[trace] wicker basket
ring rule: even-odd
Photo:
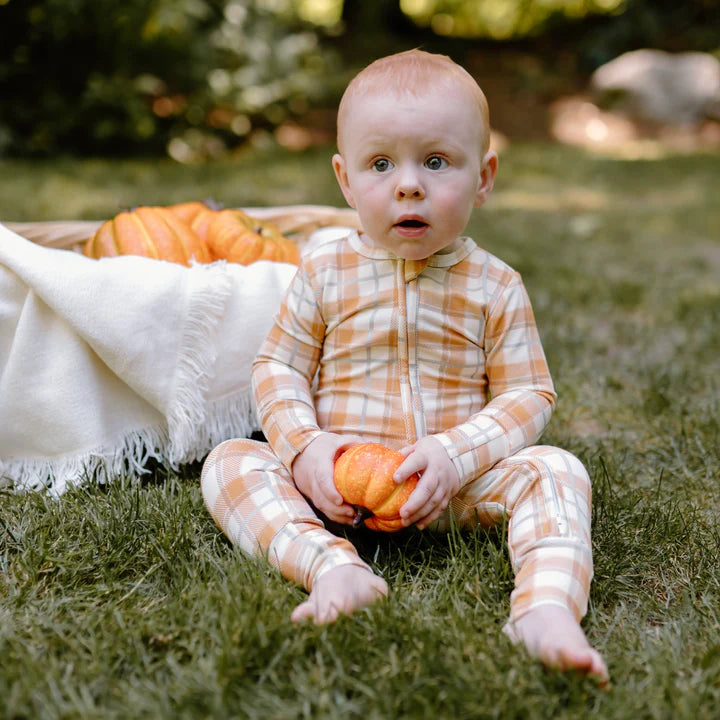
[[[359,228],[357,213],[353,210],[318,205],[294,205],[296,206],[260,207],[241,208],[244,212],[256,218],[273,222],[283,234],[293,237],[301,246],[311,233],[322,227],[339,226]],[[49,221],[47,222],[31,222],[5,223],[6,227],[21,236],[40,245],[81,252],[84,244],[96,231],[103,221]]]

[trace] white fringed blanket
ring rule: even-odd
[[[91,477],[103,483],[115,475],[140,473],[149,457],[174,467],[203,457],[215,444],[230,437],[246,436],[258,427],[250,397],[249,374],[251,363],[296,268],[292,265],[264,262],[248,266],[220,263],[187,267],[133,256],[95,261],[71,251],[41,247],[0,226],[0,477],[17,489],[49,489],[56,494]]]

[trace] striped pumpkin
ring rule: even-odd
[[[192,230],[190,226],[169,209],[164,207],[141,206],[133,210],[120,213],[110,220],[106,221],[86,244],[83,251],[86,256],[96,259],[124,255],[136,255],[183,264],[189,266],[192,258],[201,263],[211,262],[212,258],[206,243]]]
[[[268,222],[263,222],[249,216],[241,210],[228,209],[218,211],[208,226],[206,238],[209,249],[214,258],[247,265],[260,260],[268,260],[299,265],[300,254],[298,246],[291,240],[283,236],[277,227]]]

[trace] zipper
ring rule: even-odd
[[[555,484],[554,477],[552,472],[545,462],[540,459],[545,468],[545,470],[547,485],[550,489],[554,506],[557,525],[560,536],[564,537],[568,535],[568,527],[565,515],[562,511]]]
[[[415,274],[413,267],[407,268],[410,261],[402,260],[398,263],[397,284],[399,307],[398,341],[401,399],[405,424],[406,439],[409,445],[426,435],[425,419],[422,406],[418,372],[417,355],[418,279],[419,272]]]

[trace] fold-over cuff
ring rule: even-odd
[[[453,463],[463,486],[475,479],[489,469],[500,460],[508,456],[511,452],[509,440],[503,427],[494,419],[486,416],[476,417],[474,422],[461,424],[445,432],[434,435],[442,444]]]

